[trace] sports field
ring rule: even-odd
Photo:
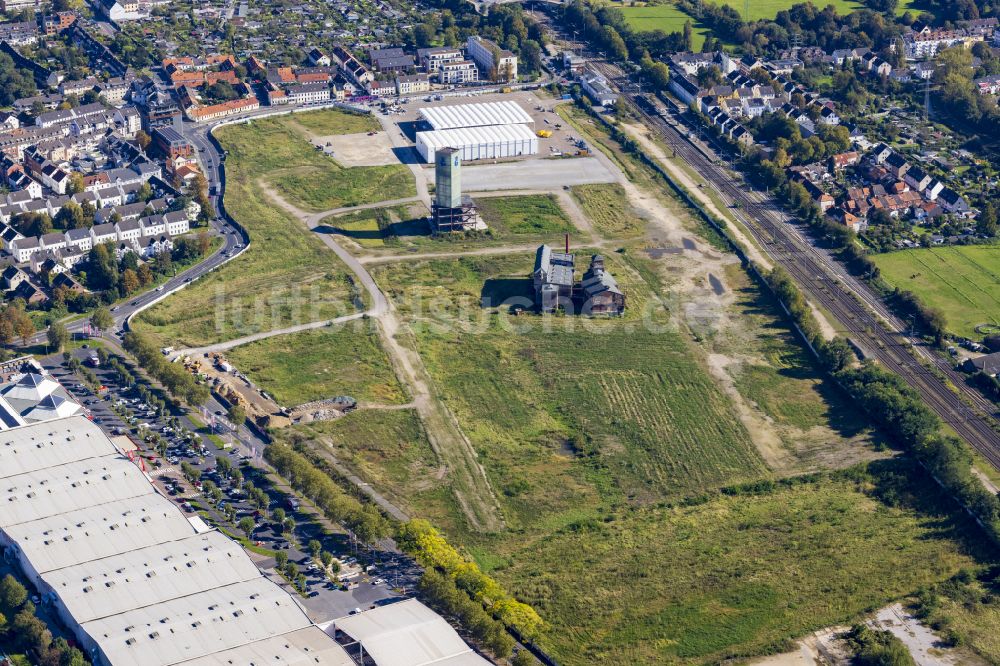
[[[672,4],[662,4],[634,7],[620,7],[630,27],[638,31],[648,31],[661,30],[668,33],[673,32],[682,32],[685,21],[691,21],[693,28],[693,50],[699,51],[709,31],[707,27],[695,25],[695,20]]]
[[[1000,324],[1000,246],[961,246],[917,249],[883,254],[873,256],[885,280],[894,287],[913,292],[926,304],[944,312],[949,332],[968,337],[980,337],[974,329],[981,324]]]
[[[706,26],[699,26],[696,20],[668,1],[661,4],[652,4],[641,6],[620,7],[630,26],[639,31],[663,30],[665,32],[681,32],[686,21],[692,21],[694,31],[693,50],[698,51],[710,29]],[[750,20],[771,19],[780,11],[802,2],[802,0],[750,0],[749,7]],[[822,7],[833,5],[839,14],[845,14],[864,7],[864,3],[853,0],[825,0],[813,4]],[[745,9],[744,0],[714,0],[718,3],[731,6],[743,15]],[[900,0],[897,13],[902,14],[913,5],[917,4],[917,0]]]

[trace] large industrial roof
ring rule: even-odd
[[[20,474],[97,456],[115,454],[115,448],[97,426],[85,418],[73,418],[28,425],[6,431],[0,439],[0,479]]]
[[[153,493],[68,512],[40,520],[2,528],[22,550],[36,572],[41,573],[189,536],[196,532],[178,509],[158,494]]]
[[[118,554],[45,574],[45,580],[57,594],[77,622],[83,623],[214,588],[259,577],[260,572],[238,544],[217,532],[209,532]]]
[[[134,666],[163,666],[182,662],[308,627],[310,621],[289,595],[269,580],[259,576],[254,579],[172,600],[83,624],[84,631],[101,643],[102,650],[112,663]]]
[[[107,456],[100,458],[90,458],[2,479],[0,486],[0,528],[38,520],[122,499],[126,499],[154,492],[150,484],[141,474],[136,473],[135,466],[123,456]]]
[[[516,125],[503,125],[427,131],[417,133],[417,140],[428,146],[432,152],[439,148],[481,145],[501,143],[507,141],[531,141],[536,139],[535,134],[526,126],[522,124]]]
[[[418,110],[424,118],[436,130],[440,130],[460,128],[526,124],[533,124],[533,119],[520,105],[513,101],[507,101],[461,104],[446,106],[425,107]]]
[[[490,663],[476,654],[444,619],[414,598],[336,620],[336,628],[362,644],[366,653],[380,666],[484,666]]]
[[[205,657],[183,662],[181,666],[305,666],[309,664],[319,664],[323,666],[355,666],[355,662],[340,645],[331,640],[323,631],[315,627],[310,627],[282,635],[241,646]]]
[[[348,666],[352,662],[342,648],[312,624],[291,596],[264,577],[240,546],[216,531],[204,531],[153,488],[146,476],[120,453],[105,434],[84,417],[77,416],[0,431],[0,528],[44,582],[80,628],[97,645],[110,664],[134,666],[194,666],[321,665]]]

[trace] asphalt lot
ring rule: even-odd
[[[275,558],[250,552],[251,557],[265,575],[291,592],[314,622],[323,623],[346,615],[356,608],[364,610],[400,597],[396,590],[413,591],[421,571],[411,560],[391,551],[369,551],[353,546],[347,534],[335,526],[325,525],[301,501],[289,502],[292,496],[274,484],[261,457],[265,444],[243,427],[234,433],[218,417],[215,433],[207,426],[194,422],[181,412],[157,415],[141,406],[137,389],[119,386],[116,373],[106,368],[90,368],[107,391],[101,396],[95,395],[79,376],[69,371],[60,354],[40,359],[44,366],[86,409],[89,417],[110,435],[125,434],[138,444],[143,433],[156,432],[170,441],[166,459],[162,460],[151,444],[142,444],[140,449],[148,474],[156,488],[189,516],[197,515],[186,503],[192,503],[206,522],[231,534],[243,535],[236,525],[228,521],[223,510],[225,504],[232,505],[236,512],[236,521],[245,516],[253,517],[257,527],[251,535],[255,546],[274,551],[282,550],[307,578],[307,596],[301,596],[274,570]],[[355,558],[362,567],[374,564],[374,570],[353,580],[358,585],[351,590],[336,584],[319,567],[309,568],[313,561],[305,546],[313,539],[320,541],[324,548],[341,561]],[[218,473],[218,459],[227,457],[233,467],[240,469],[245,479],[266,492],[271,500],[268,510],[261,512],[249,503],[239,487]],[[189,464],[221,489],[224,497],[218,504],[182,477],[181,463]],[[266,514],[280,506],[295,522],[291,540],[273,525]],[[135,422],[126,422],[113,408],[114,403],[127,400]],[[233,448],[221,449],[207,437],[216,434],[234,441]],[[74,350],[73,355],[84,362],[96,352],[93,347]],[[207,407],[210,415],[224,414],[224,408],[213,399]],[[177,435],[183,428],[195,433],[193,441],[183,443]]]

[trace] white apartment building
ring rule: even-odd
[[[437,73],[437,78],[438,82],[444,85],[454,85],[480,81],[478,68],[472,60],[461,60],[459,61],[440,63]]]
[[[509,51],[501,48],[490,40],[474,36],[468,38],[467,45],[468,54],[484,73],[483,75],[495,80],[506,82],[516,81],[518,76],[518,64],[516,55]]]
[[[300,104],[309,104],[326,102],[330,100],[330,89],[328,85],[323,83],[308,83],[294,86],[288,88],[288,98],[291,103]]]

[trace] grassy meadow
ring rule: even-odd
[[[229,154],[226,164],[227,180],[225,202],[228,212],[248,230],[252,240],[247,250],[238,258],[197,281],[181,292],[139,315],[136,327],[173,346],[195,347],[308,321],[332,318],[354,311],[352,289],[344,266],[306,226],[271,202],[258,186],[258,180],[297,164],[334,173],[348,172],[320,154],[292,127],[289,118],[259,120],[250,124],[224,127],[216,135]],[[369,123],[370,119],[333,110],[317,112],[330,124],[340,124],[345,132],[357,131],[358,123]]]
[[[590,184],[571,187],[571,192],[594,227],[601,235],[618,239],[634,237],[642,234],[647,223],[629,203],[624,189],[619,183],[610,184]]]
[[[413,250],[432,252],[455,252],[514,242],[525,243],[561,237],[565,233],[576,233],[575,227],[555,196],[549,195],[517,195],[476,198],[476,204],[488,230],[432,236],[430,226],[424,218],[429,214],[424,204],[412,204],[383,209],[373,209],[333,215],[324,219],[322,230],[335,234],[346,240],[345,246],[354,253],[367,255],[398,254],[402,251]]]
[[[982,324],[1000,324],[1000,246],[960,246],[916,249],[875,255],[873,257],[884,279],[892,286],[913,292],[926,304],[944,312],[949,330],[959,335],[976,338],[975,326]]]
[[[699,664],[782,649],[808,631],[847,620],[977,564],[986,556],[964,540],[969,527],[941,509],[940,498],[917,499],[931,485],[906,460],[891,458],[775,484],[727,397],[711,379],[685,335],[670,325],[650,330],[641,320],[651,295],[642,277],[617,255],[609,256],[609,267],[629,294],[634,310],[621,320],[574,320],[568,316],[507,315],[504,309],[481,306],[483,297],[529,294],[530,257],[469,257],[377,266],[373,274],[413,329],[413,338],[440,395],[462,425],[499,496],[509,531],[491,536],[468,530],[423,432],[407,411],[359,413],[343,420],[300,428],[298,434],[329,450],[413,514],[429,518],[518,596],[538,609],[553,628],[542,642],[563,664]],[[776,364],[773,373],[737,375],[736,384],[791,432],[823,430],[828,447],[863,428],[820,382],[802,355],[781,349],[791,342],[787,329],[745,283],[733,308],[752,321],[728,343]],[[752,492],[735,486],[763,482]]]
[[[483,221],[498,235],[562,234],[576,231],[569,219],[560,206],[554,195],[526,195],[516,196],[480,197],[475,200]]]
[[[338,326],[320,328],[268,338],[233,348],[226,353],[227,357],[258,386],[271,394],[278,403],[287,407],[340,395],[348,395],[363,403],[397,404],[405,401],[404,391],[398,382],[372,323],[366,320],[357,320]]]

